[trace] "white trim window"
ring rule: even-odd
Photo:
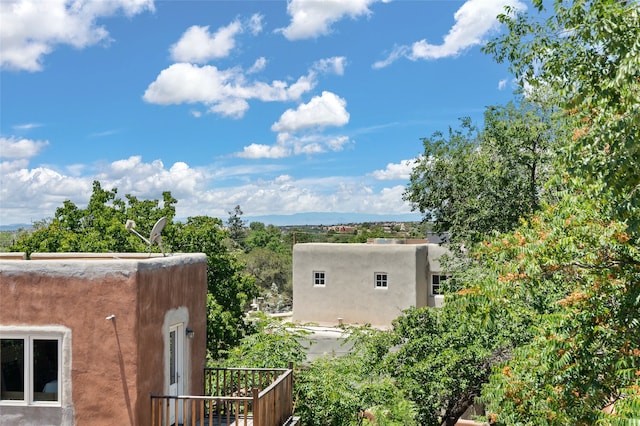
[[[25,333],[7,334],[2,333],[0,337],[0,405],[48,405],[61,406],[61,357],[62,336],[58,334]]]
[[[313,274],[313,283],[314,287],[325,287],[326,283],[326,276],[324,271],[314,271]]]
[[[378,289],[387,289],[388,287],[388,274],[385,272],[375,272],[374,274],[374,278],[375,288]]]
[[[444,293],[442,287],[443,282],[449,277],[446,275],[433,274],[432,276],[431,287],[431,293],[433,296],[438,295],[443,295]]]

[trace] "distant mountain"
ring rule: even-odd
[[[268,225],[282,226],[293,225],[332,225],[354,223],[379,222],[417,222],[422,220],[422,216],[418,213],[410,214],[373,214],[351,213],[314,212],[308,213],[299,213],[288,215],[273,215],[242,217],[247,225],[252,222],[261,222]]]

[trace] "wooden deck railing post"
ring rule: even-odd
[[[254,426],[263,426],[261,422],[261,417],[259,401],[259,393],[260,393],[259,389],[254,387],[252,390],[253,404],[253,406]]]

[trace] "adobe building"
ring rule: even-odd
[[[378,239],[365,244],[319,243],[295,244],[293,254],[293,320],[297,322],[312,322],[322,324],[368,324],[381,327],[389,327],[394,319],[401,315],[402,311],[411,307],[441,306],[443,302],[441,283],[447,276],[441,269],[439,258],[448,251],[445,247],[422,240],[400,240]]]
[[[166,257],[149,253],[107,254],[70,253],[32,254],[30,261],[11,252],[0,257],[0,425],[85,425],[98,426],[127,425],[134,426],[151,424],[150,394],[165,395],[201,394],[204,387],[203,371],[206,359],[206,326],[207,260],[205,254],[175,254]]]

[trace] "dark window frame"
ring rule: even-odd
[[[324,271],[313,271],[313,278],[312,282],[314,287],[326,287],[326,272]]]
[[[2,332],[0,336],[0,369],[2,370],[0,380],[7,380],[0,388],[5,388],[0,394],[0,406],[7,405],[36,406],[61,406],[62,400],[61,384],[62,366],[62,345],[63,339],[62,335],[37,332],[6,333]],[[21,340],[22,344],[17,353],[7,355],[2,353],[3,349],[9,351],[9,341],[15,341],[14,346]],[[17,371],[10,371],[16,369],[16,362],[18,367]],[[10,376],[12,381],[5,379]],[[11,389],[6,389],[7,385]]]
[[[374,275],[374,285],[376,289],[388,289],[389,286],[388,273],[384,272],[375,272]]]
[[[445,281],[449,278],[448,275],[442,274],[432,274],[431,279],[431,294],[432,296],[443,295],[444,293],[442,289],[442,286],[444,282]]]

